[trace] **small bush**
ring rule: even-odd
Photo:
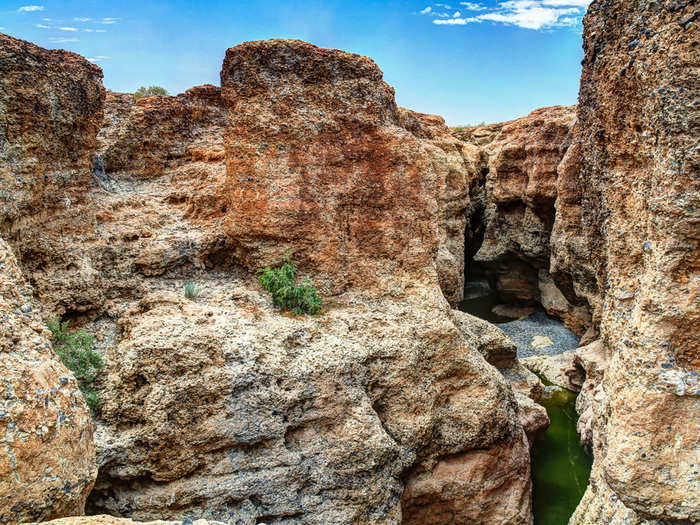
[[[184,288],[184,294],[186,298],[193,300],[197,299],[201,292],[201,288],[194,282],[186,282]]]
[[[134,100],[136,101],[140,99],[145,97],[156,96],[164,96],[168,94],[167,90],[159,86],[148,86],[150,87],[141,86],[134,94]]]
[[[307,279],[301,285],[295,284],[298,267],[290,261],[289,256],[285,256],[283,265],[276,268],[258,269],[259,281],[263,287],[271,296],[273,303],[276,307],[291,311],[296,314],[316,314],[320,312],[322,307],[322,300],[313,284]]]
[[[68,331],[68,321],[62,323],[57,319],[53,319],[48,323],[48,327],[52,333],[52,345],[54,350],[58,355],[63,363],[74,375],[86,402],[93,414],[99,409],[100,402],[97,392],[93,389],[94,382],[104,366],[101,356],[94,351],[94,336],[82,330]]]

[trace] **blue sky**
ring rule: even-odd
[[[0,0],[0,31],[45,47],[69,49],[89,58],[104,69],[106,88],[118,91],[133,91],[141,85],[162,85],[173,95],[203,82],[217,84],[225,49],[244,41],[277,37],[302,39],[324,47],[338,48],[372,57],[384,71],[385,78],[396,90],[398,104],[418,111],[442,115],[452,125],[502,121],[519,117],[540,106],[576,103],[582,54],[580,21],[590,0],[519,0],[471,2],[381,1],[237,1],[131,0],[112,2],[93,0],[31,0],[22,2]]]

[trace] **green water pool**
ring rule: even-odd
[[[553,392],[546,392],[541,404],[545,406],[551,422],[543,440],[535,444],[532,460],[533,498],[533,509],[535,525],[566,525],[584,493],[587,485],[593,459],[582,448],[576,426],[578,417],[575,408],[576,393],[563,389],[557,389]]]

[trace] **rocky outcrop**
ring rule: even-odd
[[[227,182],[209,193],[214,201],[189,200],[187,222],[214,230],[222,216],[230,243],[230,257],[252,269],[279,262],[287,249],[331,299],[323,315],[314,319],[284,316],[272,308],[249,273],[200,272],[198,281],[206,291],[196,304],[172,292],[173,267],[154,254],[147,268],[163,268],[158,272],[142,272],[143,288],[153,291],[135,300],[122,295],[114,309],[116,321],[104,321],[109,370],[102,386],[104,424],[98,429],[100,476],[89,502],[89,510],[143,519],[180,517],[189,513],[241,524],[280,519],[293,523],[362,522],[379,523],[419,522],[437,500],[446,510],[440,523],[531,521],[528,447],[509,385],[454,324],[439,284],[456,292],[462,281],[454,270],[439,271],[459,255],[458,226],[443,223],[466,207],[466,174],[458,143],[439,119],[398,109],[378,67],[366,58],[292,41],[246,43],[228,51],[222,74],[223,96],[232,124],[226,133]],[[403,490],[413,480],[430,480],[430,489]],[[489,506],[465,505],[463,497],[494,501]],[[461,474],[458,480],[443,475],[446,463]]]
[[[577,138],[581,141],[580,212],[566,214],[569,219],[582,219],[561,229],[565,232],[577,231],[587,242],[588,260],[579,261],[580,246],[574,244],[568,253],[571,261],[593,270],[602,297],[599,310],[601,341],[609,358],[593,421],[594,470],[590,487],[571,522],[578,525],[606,521],[632,523],[676,523],[700,521],[700,495],[697,476],[700,399],[698,380],[700,357],[697,340],[700,317],[697,276],[700,271],[700,257],[697,210],[700,205],[700,155],[697,144],[700,109],[696,101],[700,72],[697,62],[698,28],[697,4],[624,0],[615,3],[593,2],[584,21],[584,57],[579,104]],[[578,286],[584,290],[589,284],[585,274]]]
[[[1,385],[0,396],[0,522],[8,524],[83,513],[87,496],[93,485],[97,472],[91,415],[72,375],[61,363],[50,346],[50,335],[37,311],[37,305],[31,296],[31,289],[23,279],[16,260],[8,245],[0,238],[0,366]]]
[[[447,297],[454,302],[461,297],[463,280],[463,211],[467,205],[468,173],[461,155],[461,143],[450,135],[442,119],[399,110],[395,103],[393,89],[382,80],[382,72],[371,59],[339,51],[323,49],[297,41],[249,42],[228,50],[221,75],[222,95],[230,111],[231,125],[227,132],[227,188],[228,210],[226,230],[234,243],[236,256],[250,269],[278,261],[287,250],[304,265],[315,268],[326,289],[337,294],[353,286],[384,291],[388,284],[401,287],[434,281],[436,270],[441,274]]]
[[[140,519],[177,519],[196,515],[242,525],[282,519],[289,523],[380,523],[421,522],[439,505],[442,518],[430,523],[531,522],[529,455],[515,397],[506,380],[478,353],[478,344],[456,327],[442,291],[455,302],[462,292],[463,235],[470,168],[462,156],[465,145],[451,135],[441,119],[398,109],[379,69],[369,59],[293,41],[248,43],[228,51],[222,74],[224,113],[215,88],[200,88],[177,97],[154,97],[133,103],[127,95],[109,94],[94,172],[81,184],[81,199],[54,209],[49,221],[25,215],[13,223],[9,237],[44,308],[94,332],[108,369],[97,385],[102,404],[97,431],[99,474],[87,510]],[[250,270],[280,261],[287,247],[305,275],[312,275],[327,299],[323,316],[302,318],[280,314],[263,294]],[[197,302],[183,298],[182,284],[195,279],[204,290]]]
[[[95,137],[101,125],[104,94],[101,69],[80,56],[66,51],[50,51],[24,41],[0,34],[0,232],[7,234],[19,217],[42,214],[44,221],[52,209],[66,207],[80,200],[90,172],[91,157],[96,146]]]
[[[227,113],[222,102],[220,88],[210,85],[196,86],[175,97],[165,96],[144,97],[135,102],[132,94],[107,92],[104,124],[98,137],[99,169],[110,174],[122,173],[138,176],[156,176],[186,163],[195,161],[224,162],[224,129],[226,125]]]

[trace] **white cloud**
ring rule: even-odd
[[[432,11],[432,7],[428,6],[422,10],[421,9],[420,14],[427,14],[431,12]]]
[[[42,24],[35,24],[34,23],[35,27],[45,29],[50,29],[50,26],[49,26]]]
[[[58,27],[59,30],[64,31],[68,31],[73,32],[78,31],[78,29],[74,27],[73,27],[61,26],[63,27]]]
[[[473,11],[480,11],[488,9],[489,8],[481,4],[469,2],[460,2],[460,5],[464,7],[466,10]]]
[[[109,17],[107,18],[103,18],[101,22],[103,24],[115,24],[121,19],[119,18],[113,18]]]
[[[448,20],[437,19],[432,22],[439,25],[465,25],[470,23],[493,22],[536,30],[560,27],[574,26],[579,23],[590,0],[508,0],[499,3],[495,8],[484,8],[479,4],[472,4],[468,2],[460,2],[460,4],[469,10],[475,10],[468,6],[479,6],[478,11],[488,11],[472,17],[464,18],[458,13]]]
[[[96,63],[105,60],[107,60],[111,57],[107,56],[98,56],[94,57],[90,57],[86,59],[92,63]]]
[[[441,3],[436,3],[435,6],[441,8],[449,10],[451,9],[451,6],[447,4]]]
[[[465,25],[476,20],[472,18],[468,19],[462,18],[452,18],[448,19],[437,19],[433,20],[433,24],[444,25]]]
[[[33,5],[29,5],[27,6],[23,6],[18,9],[18,12],[29,12],[42,11],[44,10],[44,6]]]
[[[50,22],[53,20],[50,18],[42,18],[42,21],[46,22]]]
[[[87,17],[75,17],[74,16],[73,21],[82,22],[87,22],[91,21],[91,18]]]
[[[53,43],[61,43],[76,42],[79,40],[76,38],[49,38],[49,41]]]
[[[453,18],[459,18],[461,15],[462,14],[458,11],[457,11],[453,14]]]

